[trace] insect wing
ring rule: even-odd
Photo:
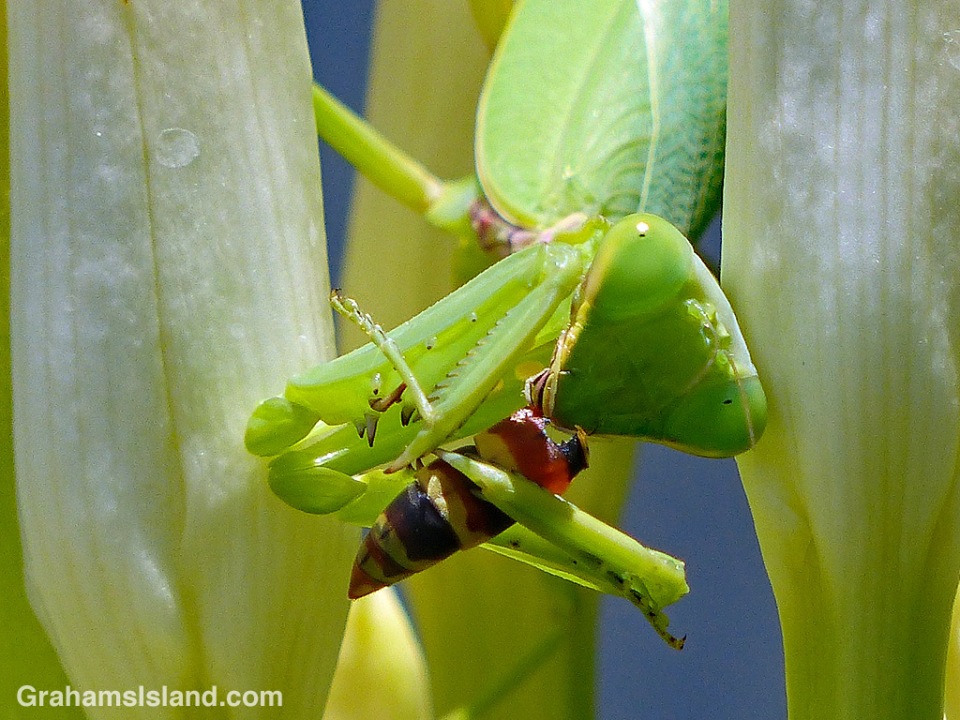
[[[657,2],[650,0],[527,0],[517,8],[499,44],[483,90],[478,111],[476,154],[477,173],[487,198],[504,217],[520,226],[545,227],[578,210],[616,220],[639,210],[661,214],[695,238],[718,208],[724,141],[727,64],[727,10],[725,1]]]
[[[418,470],[416,480],[405,488],[387,507],[374,523],[359,550],[351,577],[349,596],[355,599],[395,583],[430,567],[462,549],[469,549],[487,540],[513,524],[513,520],[495,506],[482,500],[467,477],[440,459]]]

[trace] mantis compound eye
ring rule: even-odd
[[[671,224],[659,217],[648,214],[634,214],[614,224],[603,240],[583,284],[580,303],[588,303],[597,321],[612,322],[643,316],[676,302],[676,298],[690,277],[694,253],[687,239]]]

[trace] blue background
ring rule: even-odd
[[[691,457],[659,446],[646,445],[641,452],[635,481],[621,526],[633,536],[656,539],[656,545],[686,560],[691,594],[671,610],[671,628],[688,636],[686,648],[678,654],[665,648],[640,615],[627,603],[605,598],[602,609],[599,653],[598,717],[607,720],[635,718],[737,720],[747,718],[776,719],[786,717],[781,640],[774,603],[734,460],[715,461]],[[366,80],[369,37],[374,11],[372,0],[343,3],[324,0],[303,0],[304,11],[317,80],[355,110],[362,111]],[[333,273],[337,272],[353,179],[351,169],[340,157],[321,144],[325,211]],[[719,253],[719,224],[715,222],[706,245],[709,252]]]

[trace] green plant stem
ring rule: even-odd
[[[425,213],[442,193],[443,183],[423,166],[388,140],[319,85],[313,84],[313,104],[317,133],[369,180],[398,200],[420,213]]]

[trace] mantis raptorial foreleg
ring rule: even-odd
[[[678,648],[683,642],[670,634],[662,608],[685,592],[681,563],[644,547],[544,490],[561,492],[584,463],[566,458],[560,487],[551,488],[548,457],[586,444],[581,431],[568,443],[555,443],[543,430],[550,420],[568,428],[654,439],[703,455],[732,455],[753,445],[765,419],[765,400],[728,303],[681,234],[662,219],[640,214],[625,218],[587,242],[538,244],[510,257],[407,325],[387,334],[352,301],[334,294],[332,304],[366,332],[372,344],[289,382],[285,400],[333,417],[364,417],[372,451],[376,422],[370,415],[410,405],[419,416],[417,430],[385,470],[390,473],[416,463],[416,479],[386,506],[358,555],[350,594],[355,597],[396,582],[463,548],[482,542],[517,520],[560,552],[556,557],[535,541],[524,543],[544,557],[537,566],[632,601],[667,642]],[[475,438],[475,458],[438,449],[469,421],[497,384],[512,373],[566,298],[573,297],[570,313],[548,369],[527,385],[530,407],[516,414]],[[337,457],[311,449],[294,449],[280,456],[271,467],[271,486],[300,507],[328,510],[342,500],[350,505],[366,492],[334,466]],[[336,488],[313,495],[312,481]],[[432,451],[439,459],[424,466],[419,459]],[[371,454],[364,469],[380,464]],[[501,297],[490,297],[491,288],[501,289]]]
[[[456,453],[437,450],[438,456],[479,486],[484,498],[495,505],[552,545],[569,554],[594,577],[603,579],[606,590],[622,596],[638,607],[661,637],[674,648],[681,649],[685,639],[675,637],[667,631],[668,620],[661,609],[680,598],[688,589],[683,577],[683,563],[668,555],[645,547],[628,536],[598,520],[557,495],[548,492],[522,477],[491,464]]]
[[[389,467],[392,471],[409,464],[442,443],[462,425],[531,344],[534,338],[562,301],[570,296],[582,277],[583,270],[582,257],[574,247],[562,245],[544,246],[547,260],[542,267],[538,285],[503,315],[465,356],[457,362],[431,392],[429,398],[436,416],[432,423],[425,422],[421,430],[404,451]]]
[[[331,424],[349,422],[369,433],[377,421],[374,410],[390,408],[379,391],[403,386],[420,418],[419,429],[389,468],[392,472],[410,464],[451,437],[470,417],[505,375],[509,374],[534,343],[536,336],[582,279],[586,247],[560,243],[540,245],[508,259],[421,316],[446,315],[447,319],[433,318],[431,328],[447,326],[444,332],[426,336],[411,323],[386,334],[352,302],[333,296],[333,306],[361,327],[373,344],[358,351],[363,357],[348,355],[289,382],[285,396],[293,404],[314,410],[320,419]],[[353,375],[337,373],[338,365],[351,368]],[[472,308],[465,302],[472,297],[476,303]],[[496,307],[495,313],[483,308]]]

